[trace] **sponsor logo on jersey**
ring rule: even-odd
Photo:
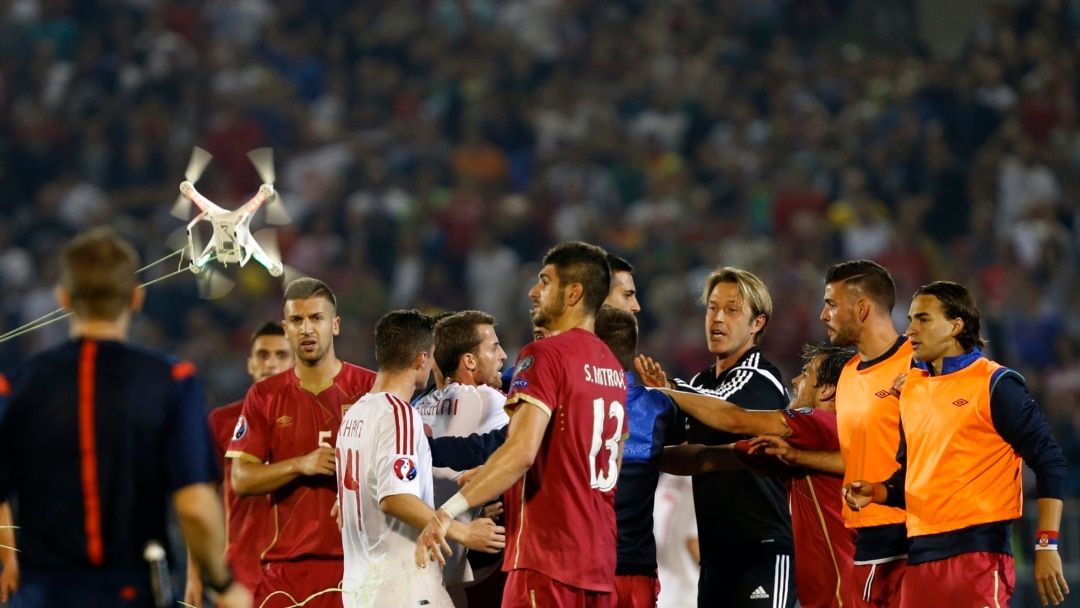
[[[875,394],[878,398],[882,398],[882,399],[886,398],[891,395],[890,391],[886,390],[880,390],[875,393]]]
[[[961,398],[952,402],[953,406],[961,407],[966,404],[969,403],[966,399]]]
[[[246,434],[247,428],[247,424],[244,416],[242,414],[238,419],[232,435],[232,440],[237,440],[241,438]]]
[[[394,473],[400,480],[409,481],[414,480],[417,474],[417,469],[412,459],[405,457],[400,457],[394,462],[393,469]]]
[[[275,424],[277,427],[282,428],[287,427],[293,424],[294,418],[288,415],[284,415],[276,419]]]

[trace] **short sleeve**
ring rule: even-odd
[[[243,402],[241,413],[236,422],[226,454],[226,458],[237,458],[256,463],[261,463],[269,461],[271,457],[269,436],[270,430],[267,413],[267,404],[262,395],[260,383],[255,383],[248,391]]]
[[[214,482],[220,480],[220,473],[206,416],[206,400],[202,385],[193,372],[178,378],[173,374],[172,401],[162,446],[164,454],[166,491],[173,492],[190,484]]]
[[[363,455],[374,459],[374,482],[376,502],[393,495],[410,494],[420,497],[422,489],[418,455],[419,442],[427,440],[422,431],[423,422],[419,413],[413,408],[400,403],[393,403],[389,406],[390,411],[380,416],[377,431],[377,438],[374,444],[376,453],[371,455]]]
[[[540,409],[550,416],[558,406],[557,392],[559,385],[558,373],[560,364],[555,353],[547,349],[539,348],[540,343],[533,343],[526,346],[519,355],[506,404],[506,410],[511,416],[521,403],[528,403]]]
[[[785,420],[793,433],[785,439],[794,447],[805,450],[819,450],[823,451],[840,450],[835,415],[825,411],[808,408],[783,409]]]
[[[479,427],[475,432],[482,434],[505,427],[509,424],[509,419],[505,409],[507,397],[499,391],[488,386],[480,386],[478,392],[481,398],[483,406],[483,415]]]

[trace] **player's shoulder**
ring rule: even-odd
[[[344,384],[364,390],[369,390],[373,384],[377,373],[371,370],[348,362],[342,361],[342,367],[335,381],[340,384]]]
[[[262,398],[268,395],[283,394],[292,386],[298,382],[294,371],[290,368],[277,373],[262,379],[252,384],[248,391],[249,396],[253,395]]]
[[[475,390],[484,400],[489,401],[494,400],[496,401],[505,400],[506,394],[497,388],[484,384],[475,386]]]
[[[214,409],[209,413],[209,423],[214,426],[226,420],[232,420],[227,424],[232,424],[241,413],[243,404],[243,401],[237,401]]]

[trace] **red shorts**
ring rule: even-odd
[[[660,589],[660,583],[658,577],[639,575],[624,575],[615,577],[615,608],[653,608],[657,605],[657,601]]]
[[[850,601],[851,605],[857,608],[898,608],[901,604],[901,589],[904,578],[907,563],[906,559],[900,559],[893,561],[870,565],[855,564],[852,569],[853,574],[850,592],[853,596]]]
[[[257,589],[258,585],[263,577],[263,567],[257,555],[245,554],[239,555],[230,555],[229,559],[234,575],[235,580],[253,592]]]
[[[509,572],[503,594],[502,608],[614,608],[614,593],[587,590],[567,585],[536,571],[524,569],[517,569]]]
[[[267,564],[262,579],[254,593],[254,606],[265,608],[285,608],[303,603],[305,608],[340,608],[342,604],[340,586],[343,576],[343,559],[332,559],[320,560],[312,559],[293,562],[271,562]],[[313,598],[312,596],[324,591],[328,591]],[[305,603],[306,598],[312,598]]]
[[[1015,584],[1015,574],[1012,556],[1000,553],[973,552],[958,555],[944,559],[909,566],[904,577],[901,608],[914,608],[934,605],[945,606],[984,606],[995,607],[1008,606]]]

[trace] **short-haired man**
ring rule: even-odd
[[[767,599],[775,606],[794,606],[795,598],[790,578],[793,543],[786,491],[781,481],[769,476],[759,476],[745,469],[694,474],[693,483],[701,553],[698,606],[757,606]],[[675,380],[674,388],[714,396],[747,409],[758,410],[782,410],[788,403],[779,370],[765,358],[758,346],[772,313],[772,300],[764,283],[751,272],[727,266],[708,275],[702,297],[706,304],[705,329],[709,351],[716,357],[714,363],[687,382]],[[690,416],[685,423],[687,445],[669,447],[664,453],[661,470],[684,470],[695,462],[697,450],[693,444],[722,445],[737,441],[741,436],[713,429]]]
[[[843,472],[845,485],[857,479],[886,479],[897,469],[895,458],[900,436],[898,398],[889,391],[896,377],[911,368],[912,345],[896,331],[890,315],[895,302],[895,285],[889,272],[877,263],[867,260],[852,260],[828,268],[825,278],[824,306],[821,315],[829,340],[838,347],[855,347],[858,353],[843,369],[837,388],[837,424],[840,440],[840,454],[833,453],[823,462],[796,462],[834,472]],[[873,505],[856,513],[844,505],[844,517],[847,526],[856,529],[854,564],[854,595],[848,603],[858,607],[899,606],[908,549],[904,510],[895,506]]]
[[[269,494],[273,513],[269,545],[260,549],[265,572],[255,594],[257,604],[266,608],[294,605],[321,591],[338,586],[342,576],[342,551],[340,531],[330,513],[336,502],[334,440],[346,409],[369,390],[376,376],[372,371],[338,360],[334,348],[334,338],[340,330],[336,299],[329,286],[311,277],[291,281],[284,293],[284,327],[297,362],[291,371],[266,378],[249,389],[226,456],[233,459],[232,480],[237,496]],[[310,599],[304,606],[335,606],[341,601],[335,594],[323,594]]]
[[[902,607],[1008,605],[1015,582],[1010,533],[1012,523],[1023,511],[1022,468],[1025,462],[1034,470],[1037,484],[1038,527],[1033,571],[1042,605],[1063,603],[1068,590],[1056,544],[1062,513],[1066,462],[1036,401],[1030,396],[1021,375],[984,357],[981,352],[980,315],[967,288],[954,282],[936,281],[918,289],[910,305],[908,331],[916,363],[903,383],[899,401],[902,435],[897,460],[902,467],[887,481],[871,483],[859,479],[844,487],[847,504],[857,511],[872,503],[906,506],[906,527],[911,540],[902,588]]]
[[[637,290],[633,276],[634,267],[625,259],[609,252],[607,257],[611,273],[611,282],[608,295],[604,303],[618,309],[625,310],[635,315],[642,310],[637,298]]]
[[[507,441],[489,459],[486,466],[461,491],[441,506],[417,541],[417,562],[424,565],[432,552],[442,562],[444,530],[453,518],[508,491],[505,497],[509,543],[503,565],[508,575],[502,606],[557,605],[610,606],[614,589],[616,525],[613,505],[625,422],[626,383],[619,363],[608,347],[593,334],[595,317],[610,289],[610,272],[604,249],[584,243],[567,241],[546,253],[537,283],[530,291],[532,322],[553,331],[552,336],[526,346],[520,353],[507,405],[512,417]]]
[[[336,451],[345,569],[342,591],[345,608],[396,606],[422,606],[449,608],[453,606],[437,569],[417,570],[413,564],[416,539],[421,528],[434,517],[431,457],[419,413],[408,404],[414,392],[426,384],[432,365],[432,318],[414,310],[399,310],[385,314],[375,325],[375,348],[379,370],[372,390],[349,409],[342,422]],[[496,551],[504,546],[504,530],[489,519],[477,519],[466,526],[456,521],[448,522],[447,536],[477,550]]]
[[[236,580],[254,592],[263,573],[259,553],[269,540],[263,538],[272,516],[268,498],[264,496],[237,497],[232,487],[231,474],[231,459],[224,459],[243,406],[242,400],[215,409],[209,414],[208,419],[218,456],[223,468],[223,499],[227,522],[227,535],[226,554],[233,569]],[[293,366],[293,352],[280,321],[271,321],[263,324],[251,336],[247,370],[254,383]],[[201,607],[203,589],[194,562],[190,560],[184,602]]]
[[[97,605],[156,606],[144,550],[152,541],[166,544],[167,503],[172,500],[187,544],[221,606],[251,606],[251,593],[234,581],[224,558],[225,525],[215,487],[218,474],[205,414],[205,398],[192,363],[126,342],[131,318],[143,303],[144,291],[135,284],[138,257],[132,247],[109,229],[95,229],[75,237],[61,252],[58,298],[62,306],[72,312],[71,340],[36,356],[0,378],[0,502],[14,496],[22,582],[12,599],[15,606],[36,607]]]
[[[605,304],[596,316],[595,333],[611,350],[625,372],[628,390],[626,405],[629,432],[623,447],[623,456],[615,502],[618,535],[616,550],[616,608],[639,608],[656,605],[659,589],[657,570],[657,549],[654,534],[654,506],[660,472],[659,465],[664,447],[672,434],[676,419],[676,409],[670,398],[659,392],[647,390],[637,379],[633,370],[634,360],[637,351],[638,329],[637,320],[630,311],[616,308]]]
[[[495,330],[495,318],[481,311],[467,310],[443,318],[434,326],[434,364],[444,378],[444,385],[414,403],[433,439],[441,437],[467,437],[472,434],[483,434],[507,427],[509,419],[504,410],[506,396],[496,388],[501,384],[501,369],[507,356],[502,348]],[[448,557],[443,569],[443,578],[451,594],[459,605],[464,603],[463,584],[476,580],[462,546],[453,544],[454,554]],[[433,469],[435,501],[440,504],[458,491],[458,479],[462,473],[446,467]],[[458,521],[469,521],[477,513],[466,513]],[[486,572],[495,570],[496,560]]]
[[[827,608],[845,605],[852,581],[851,567],[854,533],[846,529],[841,514],[841,498],[842,476],[779,464],[771,457],[745,456],[755,443],[741,439],[732,446],[736,450],[707,446],[698,446],[705,466],[719,470],[744,467],[736,455],[762,473],[775,475],[784,480],[789,496],[795,545],[796,586],[800,606],[807,608]],[[664,389],[685,412],[711,428],[741,435],[769,435],[781,437],[795,447],[808,450],[838,450],[835,407],[835,389],[841,370],[855,352],[835,347],[806,345],[803,350],[804,366],[791,383],[796,393],[786,409],[777,411],[757,411],[744,409],[713,396]],[[653,384],[664,385],[663,371],[649,357],[639,356],[637,365]],[[691,473],[702,468],[700,462],[686,471]]]

